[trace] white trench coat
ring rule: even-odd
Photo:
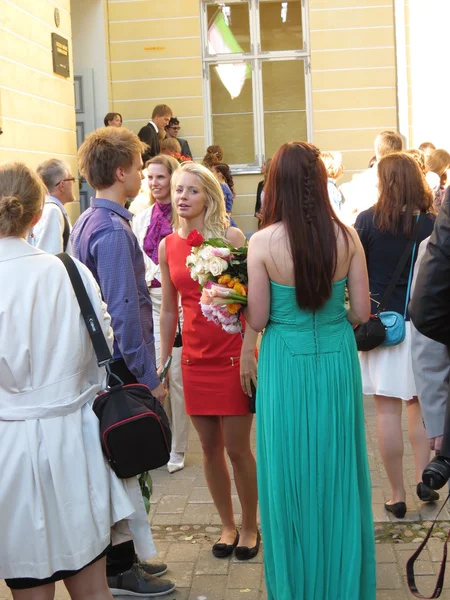
[[[93,348],[66,271],[59,259],[32,247],[24,239],[9,237],[0,240],[0,578],[46,578],[60,570],[77,570],[89,563],[105,549],[111,538],[111,526],[116,524],[112,542],[127,541],[132,536],[141,559],[153,557],[155,550],[137,479],[120,481],[110,469],[101,451],[98,421],[91,408],[92,401],[104,384],[105,371],[97,366]],[[112,348],[112,333],[109,316],[101,299],[99,288],[87,268],[76,262],[109,344]]]

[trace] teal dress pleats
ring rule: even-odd
[[[271,282],[271,315],[262,341],[258,371],[257,419],[257,462],[260,509],[265,558],[265,574],[269,600],[376,600],[376,587],[374,531],[371,504],[371,486],[366,447],[360,368],[352,327],[347,320],[344,300],[345,280],[334,283],[332,296],[321,310],[313,312],[300,309],[296,301],[295,288]]]

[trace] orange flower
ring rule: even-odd
[[[237,303],[230,303],[232,304],[227,304],[227,310],[230,314],[234,314],[238,313],[241,308],[241,304]]]
[[[228,284],[228,288],[233,289],[236,283],[239,283],[239,279],[235,277],[236,278],[231,279]]]
[[[228,284],[231,280],[231,276],[228,274],[224,274],[226,275],[223,275],[218,278],[218,283],[224,285],[228,285]]]
[[[240,283],[236,283],[234,286],[234,289],[235,291],[243,296],[247,296],[247,290],[246,286]]]

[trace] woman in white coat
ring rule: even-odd
[[[179,166],[175,159],[166,155],[159,155],[147,162],[148,183],[150,191],[150,207],[139,213],[133,220],[132,224],[133,230],[143,251],[146,270],[146,280],[153,306],[153,312],[155,347],[158,367],[160,358],[160,316],[162,297],[161,276],[158,257],[158,250],[160,241],[172,232],[172,211],[170,182],[172,174]],[[172,473],[183,469],[185,456],[188,447],[189,421],[185,408],[181,369],[181,327],[182,315],[180,310],[178,333],[172,353],[172,361],[170,371],[170,392],[166,407],[171,422],[173,438],[170,459],[168,465],[168,470]]]
[[[102,454],[97,419],[90,404],[104,384],[105,371],[97,366],[95,354],[67,273],[59,259],[29,245],[25,240],[28,231],[38,220],[42,211],[45,189],[37,175],[22,163],[7,163],[0,166],[0,304],[0,471],[0,577],[5,579],[16,600],[51,600],[55,595],[55,581],[63,579],[72,599],[101,600],[113,598],[107,586],[104,555],[111,541],[111,526],[124,519],[129,519],[130,531],[140,523],[125,486],[110,469]],[[112,346],[110,319],[95,281],[87,268],[76,262],[108,342]],[[134,538],[141,558],[150,558],[155,552],[147,522],[147,530]]]

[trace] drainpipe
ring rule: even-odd
[[[409,112],[408,89],[407,55],[406,40],[405,0],[394,0],[394,16],[395,38],[396,60],[397,99],[397,126],[399,133],[403,136],[405,143],[405,148],[409,148]]]

